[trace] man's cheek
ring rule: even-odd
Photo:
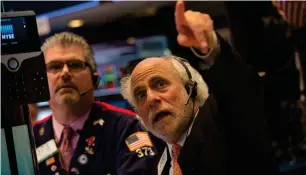
[[[146,113],[142,112],[139,113],[140,118],[146,126],[147,125],[149,124],[149,117]]]
[[[49,81],[48,83],[49,85],[49,89],[50,95],[54,94],[55,92],[55,87],[56,87],[54,83]]]

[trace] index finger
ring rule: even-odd
[[[183,1],[177,1],[175,11],[175,17],[176,29],[179,30],[181,29],[181,26],[187,23],[184,15],[185,11],[185,6]]]

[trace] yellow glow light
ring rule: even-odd
[[[80,27],[84,25],[84,21],[80,19],[75,19],[77,20],[71,20],[68,24],[68,26],[72,28],[76,28]]]

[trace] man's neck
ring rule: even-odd
[[[91,108],[92,104],[90,103],[85,104],[83,103],[75,103],[77,104],[69,105],[63,105],[55,104],[51,105],[50,103],[51,110],[52,108],[53,116],[57,121],[63,125],[69,125],[74,121],[79,118],[83,116]]]
[[[169,144],[178,144],[182,146],[183,146],[185,141],[188,136],[190,131],[191,131],[192,126],[193,128],[193,123],[199,110],[199,103],[198,101],[194,101],[194,103],[192,115],[188,123],[188,124],[184,130],[177,139],[175,139],[171,141],[165,141]]]
[[[186,139],[189,135],[193,126],[194,121],[197,116],[197,115],[199,111],[199,107],[198,103],[195,103],[193,114],[191,119],[190,120],[190,121],[186,129],[177,141],[176,143],[180,145],[181,146],[183,146],[186,140]]]

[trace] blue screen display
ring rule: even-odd
[[[1,19],[1,45],[3,46],[12,44],[17,44],[21,41],[23,41],[27,40],[27,26],[25,22],[25,18],[21,17],[17,17],[19,18],[5,18]]]

